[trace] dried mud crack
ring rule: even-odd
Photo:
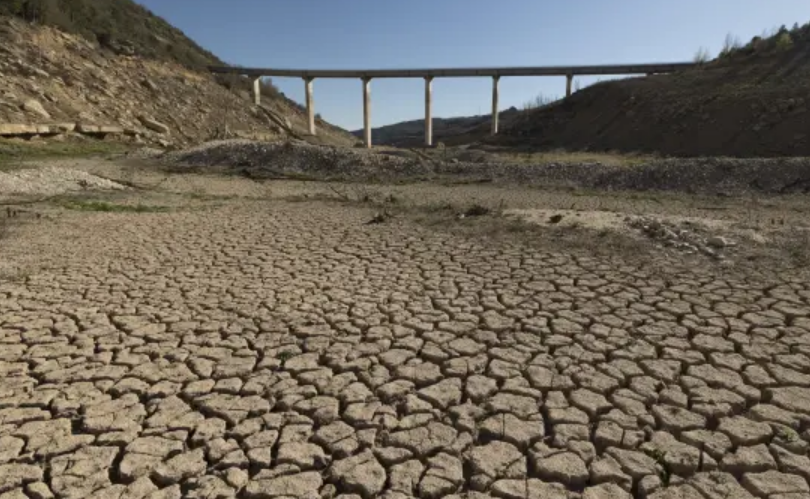
[[[13,260],[37,247],[42,266],[22,279],[0,282],[0,498],[140,498],[413,497],[582,498],[748,498],[797,499],[810,497],[810,280],[795,272],[756,278],[718,267],[674,269],[667,274],[634,261],[539,250],[496,239],[478,240],[404,223],[368,224],[368,209],[311,201],[292,203],[237,200],[206,209],[153,213],[76,213],[41,227],[30,227],[0,247],[0,258]],[[59,248],[41,245],[44,238],[60,241]],[[67,237],[80,225],[82,237]]]

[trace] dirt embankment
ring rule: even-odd
[[[512,182],[541,186],[562,186],[616,190],[652,190],[720,194],[736,194],[750,192],[781,194],[810,192],[810,160],[802,158],[788,159],[755,159],[709,158],[651,160],[642,164],[630,166],[595,163],[555,163],[521,164],[501,162],[482,152],[475,162],[456,159],[438,160],[409,151],[397,150],[373,151],[319,146],[294,141],[269,143],[238,140],[213,142],[167,155],[161,159],[179,168],[197,171],[211,169],[241,174],[254,178],[289,177],[297,178],[308,177],[323,179],[400,181],[435,180],[490,182]]]
[[[502,113],[500,135],[490,136],[490,121],[481,117],[456,118],[434,122],[434,139],[450,146],[478,143],[508,147],[515,150],[611,151],[657,153],[664,156],[695,157],[707,156],[760,157],[810,156],[810,24],[787,31],[782,31],[767,39],[758,39],[696,69],[676,73],[601,82],[576,92],[570,97],[537,109]],[[423,130],[421,120],[395,124],[375,130],[375,141],[397,145],[421,146]]]
[[[791,35],[797,40],[790,48],[765,50],[761,53],[750,47],[698,69],[672,74],[605,82],[587,88],[552,106],[524,113],[505,125],[499,137],[482,139],[486,142],[537,149],[564,148],[568,150],[609,150],[651,152],[675,156],[783,157],[788,156],[810,156],[810,25]]]

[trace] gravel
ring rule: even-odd
[[[277,142],[260,142],[245,140],[230,140],[205,143],[190,149],[167,153],[162,160],[181,168],[202,168],[215,167],[257,178],[302,176],[334,180],[422,180],[448,178],[461,178],[471,181],[502,181],[529,184],[624,190],[661,190],[718,194],[738,194],[747,192],[788,193],[810,193],[810,159],[799,158],[781,159],[739,159],[727,158],[663,159],[632,167],[587,163],[550,163],[529,165],[488,161],[490,157],[485,154],[473,161],[428,159],[408,150],[393,151],[356,149],[314,145],[299,141]]]
[[[719,259],[723,258],[723,250],[734,247],[736,242],[721,236],[708,234],[706,229],[687,221],[677,224],[650,217],[641,217],[634,219],[627,219],[628,225],[640,231],[648,237],[659,242],[665,246],[670,247],[689,253],[700,253]]]
[[[24,195],[50,196],[72,192],[90,190],[123,190],[127,187],[115,182],[78,170],[59,167],[45,167],[17,170],[6,172],[0,172],[0,196],[9,195],[15,196]]]

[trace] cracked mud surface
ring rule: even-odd
[[[675,265],[668,273],[624,259],[552,252],[502,241],[461,237],[405,223],[366,225],[368,210],[315,202],[234,201],[207,209],[145,214],[76,213],[26,229],[0,249],[0,259],[20,259],[35,252],[41,266],[21,281],[0,281],[0,498],[88,498],[463,497],[616,499],[624,497],[805,499],[810,497],[810,279],[794,271],[753,277],[731,270]]]

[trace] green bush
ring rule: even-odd
[[[775,45],[778,50],[788,50],[793,47],[794,42],[791,35],[787,32],[783,32],[777,36],[775,41]]]

